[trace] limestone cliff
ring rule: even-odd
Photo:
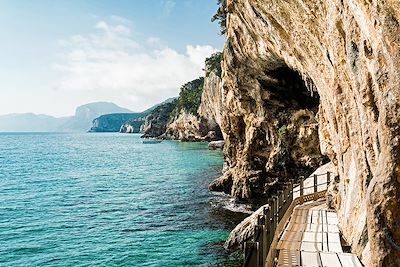
[[[289,174],[295,176],[307,172],[325,160],[320,152],[328,156],[335,166],[335,183],[330,190],[332,202],[339,214],[340,224],[344,237],[367,266],[400,266],[400,125],[400,75],[400,2],[393,0],[380,1],[342,0],[323,1],[307,0],[226,0],[226,42],[224,52],[224,91],[225,105],[223,109],[222,128],[225,136],[226,172],[223,178],[213,184],[215,189],[224,189],[239,198],[250,198],[263,193],[273,184]]]
[[[220,127],[223,104],[223,99],[221,73],[221,65],[222,53],[216,53],[206,59],[205,76],[186,83],[181,88],[179,97],[174,101],[173,105],[162,105],[151,112],[147,118],[142,128],[144,134],[143,137],[156,137],[166,139],[171,139],[185,141],[220,140],[223,139]]]
[[[223,138],[220,128],[222,112],[222,105],[223,101],[221,73],[221,65],[222,53],[216,53],[206,60],[205,77],[200,79],[195,80],[186,84],[182,87],[177,106],[174,111],[176,115],[171,118],[164,136],[166,138],[187,141],[210,140],[219,140]]]
[[[220,77],[216,71],[207,71],[206,69],[206,74],[204,82],[204,89],[201,98],[201,103],[198,112],[199,117],[203,119],[203,122],[209,130],[214,131],[220,131],[221,120],[222,114],[223,100],[222,81]]]
[[[143,137],[158,137],[165,133],[168,122],[169,122],[172,111],[176,108],[177,99],[172,101],[161,104],[154,109],[150,113],[146,118],[144,124],[142,125],[141,132],[143,133]]]
[[[91,130],[90,128],[89,132],[119,132],[121,127],[126,121],[131,120],[137,120],[141,125],[143,122],[143,118],[140,113],[116,113],[112,114],[109,114],[103,115],[93,120]]]

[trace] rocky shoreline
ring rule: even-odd
[[[393,244],[400,244],[400,153],[400,89],[399,73],[400,67],[400,7],[396,1],[292,1],[224,0],[216,16],[226,36],[222,67],[223,101],[221,128],[225,142],[225,159],[224,176],[210,185],[210,189],[226,192],[238,199],[250,201],[261,200],[275,192],[280,184],[291,178],[309,175],[313,170],[331,160],[334,166],[334,179],[328,192],[330,200],[338,214],[340,231],[353,250],[366,266],[400,266],[400,252]]]

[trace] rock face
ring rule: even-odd
[[[141,116],[141,114],[133,113],[117,113],[115,114],[109,114],[103,115],[93,120],[93,125],[89,132],[119,132],[121,128],[122,125],[127,121],[132,119],[137,121],[141,124],[135,129],[132,129],[133,132],[139,132],[140,126],[143,122],[144,120]]]
[[[206,76],[187,83],[181,87],[180,97],[171,104],[162,105],[151,112],[143,126],[143,137],[156,137],[166,139],[171,139],[185,141],[219,140],[223,138],[220,127],[223,103],[222,82],[220,77],[221,73],[221,53],[216,53],[206,60]]]
[[[223,98],[221,74],[221,65],[222,53],[216,53],[206,60],[205,74],[205,78],[198,79],[188,83],[183,86],[178,101],[177,106],[174,111],[176,115],[170,119],[164,138],[186,141],[218,140],[223,138],[220,127],[222,114],[223,102]],[[198,98],[198,101],[193,100]]]
[[[185,141],[192,141],[201,140],[204,135],[207,135],[208,132],[206,127],[202,124],[197,116],[188,112],[182,109],[178,116],[174,117],[167,126],[165,133],[162,137],[169,139]]]
[[[175,109],[177,101],[175,101],[162,104],[154,109],[146,118],[141,130],[143,137],[158,137],[165,133],[169,119],[170,119],[171,112]]]
[[[203,124],[205,124],[208,129],[218,132],[221,124],[222,119],[223,99],[223,93],[222,80],[216,71],[209,71],[206,68],[206,74],[204,82],[204,87],[201,99],[201,103],[198,112],[199,116],[203,119]]]
[[[222,150],[224,146],[225,142],[222,140],[218,140],[220,141],[212,141],[208,144],[208,148],[211,150],[221,149]]]
[[[219,180],[219,189],[223,188],[239,198],[250,198],[263,193],[274,181],[285,175],[297,175],[313,168],[325,160],[319,150],[325,155],[334,163],[336,175],[335,182],[330,191],[332,202],[338,212],[341,229],[344,237],[352,246],[353,251],[359,255],[366,266],[400,266],[400,88],[400,2],[392,0],[382,1],[338,0],[327,1],[245,0],[227,0],[227,39],[224,51],[224,90],[225,106],[223,110],[222,127],[225,137],[226,171],[223,179]]]

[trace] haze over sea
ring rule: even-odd
[[[222,198],[207,191],[207,185],[220,174],[223,160],[221,151],[208,151],[206,143],[188,143],[169,141],[151,145],[143,145],[138,135],[106,134],[1,133],[0,138],[0,266],[236,266],[235,260],[222,249],[222,243],[236,222],[235,216],[210,204]]]

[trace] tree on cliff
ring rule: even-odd
[[[226,8],[226,0],[218,0],[218,3],[219,7],[216,14],[212,17],[211,21],[214,22],[214,21],[218,21],[221,28],[221,33],[222,35],[226,33],[226,17],[227,13]]]
[[[183,110],[191,114],[196,115],[201,102],[201,97],[203,90],[204,82],[204,78],[200,77],[183,85],[180,92],[177,105],[173,112],[172,111],[171,118],[177,115]]]
[[[223,57],[223,53],[222,52],[218,52],[213,54],[208,58],[207,58],[205,62],[206,64],[206,76],[208,76],[211,72],[215,72],[216,75],[221,78],[222,72],[221,62]]]

